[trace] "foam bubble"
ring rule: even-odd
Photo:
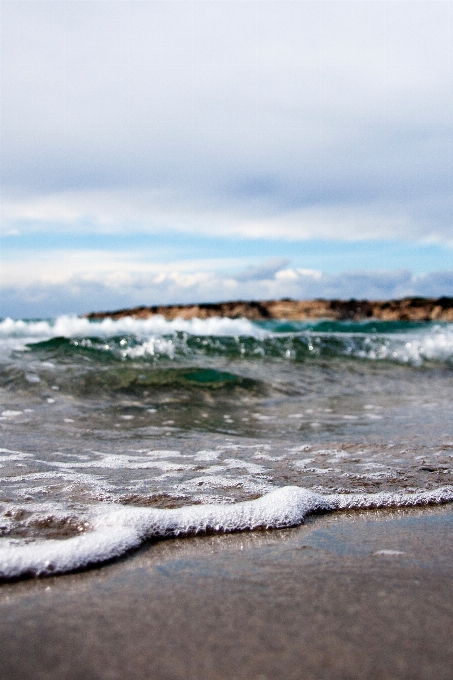
[[[401,363],[406,363],[419,366],[425,361],[451,361],[453,357],[453,325],[441,325],[429,326],[425,331],[400,334],[378,334],[365,338],[365,343],[355,342],[352,335],[348,353],[357,357],[375,360],[391,360]],[[354,334],[358,340],[360,334]]]
[[[267,333],[251,322],[244,318],[235,319],[216,317],[208,319],[195,319],[186,320],[182,319],[166,320],[163,316],[158,315],[145,319],[135,319],[131,317],[125,317],[117,320],[109,318],[98,321],[93,321],[75,316],[64,315],[52,320],[29,321],[7,318],[0,322],[0,337],[29,338],[38,338],[42,339],[54,337],[112,337],[124,334],[142,337],[170,335],[175,332],[186,332],[192,335],[232,336],[244,335],[255,337],[265,337]]]
[[[132,344],[126,341],[118,347],[107,342],[97,349],[112,351],[125,358],[137,359],[149,356],[175,358],[178,354],[193,351],[173,337],[178,332],[192,336],[217,338],[228,337],[253,339],[250,346],[238,346],[237,351],[252,356],[277,356],[289,360],[305,360],[307,356],[340,355],[375,361],[387,360],[419,366],[428,361],[449,362],[453,361],[453,324],[428,324],[423,330],[409,325],[401,333],[375,331],[346,332],[342,330],[328,331],[317,331],[316,327],[296,329],[290,332],[282,332],[276,323],[265,328],[244,318],[233,319],[218,317],[207,319],[181,319],[167,320],[162,316],[157,315],[146,319],[137,319],[130,317],[115,319],[107,318],[100,321],[72,316],[61,316],[53,320],[30,321],[7,319],[0,321],[0,337],[5,348],[26,351],[27,345],[37,340],[48,340],[54,337],[65,337],[78,344],[77,338],[82,338],[82,347],[92,347],[90,338],[96,337],[101,339],[116,338],[121,335],[136,338]],[[232,351],[228,342],[224,345],[215,345],[215,352]],[[22,345],[16,344],[20,338]]]
[[[260,528],[283,528],[302,524],[306,515],[320,511],[331,511],[337,509],[399,507],[444,503],[453,501],[453,486],[433,490],[410,493],[344,494],[323,495],[304,488],[292,486],[275,490],[255,500],[228,505],[195,505],[174,509],[165,509],[107,506],[97,506],[93,508],[89,523],[91,530],[81,535],[63,540],[39,540],[33,543],[21,544],[13,540],[4,539],[4,546],[0,551],[0,577],[10,578],[26,575],[41,575],[66,572],[117,557],[138,546],[147,539],[193,535],[203,533],[245,531]]]
[[[156,468],[164,471],[175,470],[179,471],[192,469],[192,465],[177,463],[173,463],[160,459],[172,455],[176,457],[181,457],[180,455],[169,452],[155,452],[155,454],[143,456],[132,456],[117,454],[97,454],[97,459],[79,462],[51,462],[53,466],[64,469],[91,468],[120,470],[129,469],[127,470]]]

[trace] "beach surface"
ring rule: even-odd
[[[453,666],[453,591],[452,504],[434,508],[385,510],[313,516],[300,528],[160,541],[146,544],[142,549],[104,567],[69,575],[6,583],[0,587],[0,677],[4,680],[149,680],[268,680],[293,679],[448,680]]]

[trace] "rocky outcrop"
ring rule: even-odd
[[[265,301],[238,301],[190,305],[144,306],[108,312],[95,312],[84,315],[88,318],[93,319],[111,318],[116,319],[129,316],[139,319],[146,319],[159,314],[168,320],[178,318],[186,319],[197,318],[205,319],[212,317],[246,318],[252,320],[286,319],[295,321],[313,319],[350,320],[376,319],[394,321],[429,321],[433,320],[453,322],[453,297],[429,298],[409,297],[404,299],[386,301],[350,300],[292,300],[288,299]]]

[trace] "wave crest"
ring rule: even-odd
[[[275,358],[298,362],[318,357],[347,357],[371,361],[391,361],[419,366],[427,362],[451,363],[453,359],[453,324],[428,324],[424,325],[398,322],[377,323],[373,326],[368,323],[361,328],[359,324],[352,325],[345,322],[306,322],[286,324],[279,322],[254,323],[246,319],[234,319],[215,317],[208,319],[178,319],[167,321],[161,315],[142,320],[127,317],[115,320],[109,318],[98,321],[64,315],[54,320],[30,321],[7,319],[0,322],[0,336],[5,342],[19,339],[33,349],[46,349],[45,343],[50,343],[47,348],[65,353],[69,351],[99,353],[120,360],[128,359],[135,360],[184,359],[197,356],[222,356],[230,358]]]

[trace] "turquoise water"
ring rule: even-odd
[[[0,535],[17,542],[70,537],[86,530],[92,509],[110,503],[136,507],[178,507],[193,503],[228,503],[253,499],[283,486],[294,485],[321,494],[336,494],[425,491],[453,483],[453,324],[393,322],[251,322],[244,319],[217,319],[168,322],[161,318],[91,321],[70,316],[51,320],[3,320],[0,324],[0,425],[3,434],[0,455]]]

